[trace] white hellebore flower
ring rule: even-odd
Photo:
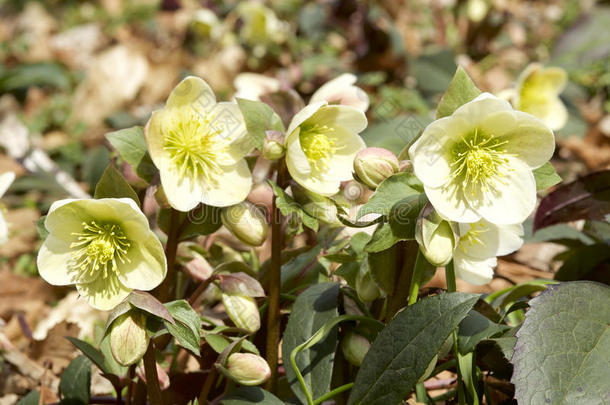
[[[194,208],[200,203],[220,207],[236,204],[244,200],[249,193],[252,183],[250,171],[244,157],[253,149],[246,135],[245,123],[241,112],[236,103],[221,102],[217,103],[213,92],[206,82],[199,78],[190,76],[177,85],[171,93],[164,109],[154,112],[145,130],[149,152],[154,163],[159,169],[161,181],[170,206],[180,211],[188,211]]]
[[[66,285],[75,284],[78,291],[92,307],[102,310],[110,310],[122,301],[133,289],[142,290],[152,290],[162,282],[167,272],[166,260],[162,245],[154,233],[150,230],[148,220],[131,198],[104,198],[102,199],[69,199],[57,201],[53,203],[45,220],[45,226],[49,233],[38,253],[37,264],[40,275],[44,280],[53,285]]]
[[[519,249],[523,243],[523,228],[521,224],[498,226],[483,220],[478,222],[469,224],[459,224],[461,238],[453,255],[453,260],[456,277],[474,285],[481,285],[489,283],[492,279],[494,273],[493,269],[497,264],[496,257],[506,255]]]
[[[289,173],[296,182],[309,191],[325,196],[330,196],[339,192],[340,182],[352,179],[353,160],[359,151],[365,148],[365,143],[358,134],[367,126],[367,119],[363,112],[352,107],[339,105],[329,105],[325,102],[318,102],[307,106],[294,116],[287,130],[286,145],[286,162]]]
[[[280,90],[280,81],[274,78],[255,73],[245,72],[246,73],[241,73],[236,76],[233,83],[236,90],[234,97],[236,98],[241,98],[254,101],[260,101],[260,97],[266,94],[276,92]]]
[[[0,198],[4,195],[14,180],[15,178],[15,172],[7,172],[0,175]],[[9,233],[8,224],[4,217],[3,206],[0,206],[0,245],[8,242],[8,237]]]
[[[450,116],[439,119],[427,126],[421,136],[408,150],[416,176],[422,181],[427,197],[439,214],[447,220],[464,223],[472,223],[482,218],[494,224],[513,224],[523,222],[533,210],[536,202],[536,185],[532,170],[541,166],[551,158],[555,145],[553,132],[540,120],[529,114],[513,110],[509,103],[485,93],[460,107]]]
[[[369,96],[361,89],[354,85],[357,80],[356,76],[349,73],[345,73],[326,83],[319,88],[311,97],[310,103],[314,103],[322,101],[350,106],[364,112],[369,108]]]
[[[515,108],[524,112],[529,113],[540,119],[549,126],[552,130],[558,130],[564,127],[568,119],[568,112],[559,95],[567,85],[567,74],[565,70],[557,67],[551,67],[545,68],[541,65],[536,63],[529,65],[519,77],[515,97]]]

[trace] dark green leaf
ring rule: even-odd
[[[606,216],[610,215],[610,170],[604,170],[587,175],[571,183],[558,187],[542,199],[536,213],[534,223],[534,231],[556,223],[573,221],[581,219],[598,220],[605,220]]]
[[[53,87],[58,89],[65,90],[70,87],[70,81],[67,70],[57,63],[36,63],[32,64],[23,64],[4,71],[0,71],[0,93],[26,89],[30,87]]]
[[[463,319],[459,326],[458,335],[458,348],[461,354],[465,354],[472,351],[480,341],[501,333],[511,328],[505,325],[495,323],[476,311],[472,310],[467,317]]]
[[[393,175],[386,179],[380,184],[375,193],[359,210],[356,219],[359,219],[365,215],[375,213],[385,215],[389,215],[392,207],[397,203],[407,197],[419,194],[422,190],[420,181],[411,173],[404,172]]]
[[[44,215],[39,218],[36,222],[36,226],[39,237],[44,240],[48,235],[49,233],[44,224],[44,223],[46,219],[46,215]]]
[[[544,190],[557,184],[562,181],[561,177],[559,176],[550,162],[547,162],[542,166],[532,171],[536,182],[536,186],[537,190]]]
[[[604,243],[600,243],[592,245],[576,248],[567,252],[568,255],[559,269],[555,274],[554,279],[560,281],[574,281],[586,278],[587,274],[601,264],[610,261],[610,246]]]
[[[442,93],[447,89],[451,82],[452,77],[457,67],[455,63],[456,56],[451,49],[440,49],[440,50],[424,54],[417,59],[411,61],[411,72],[417,81],[417,88],[426,93]]]
[[[282,350],[282,355],[286,370],[286,375],[291,388],[298,398],[305,403],[306,399],[297,379],[294,371],[290,366],[290,355],[293,350],[308,339],[329,320],[337,317],[338,283],[324,283],[311,286],[298,297],[293,306],[283,339]],[[304,379],[314,398],[321,396],[329,391],[332,374],[335,348],[337,339],[337,332],[335,327],[327,336],[314,346],[299,353],[296,358],[296,364],[303,375]]]
[[[246,405],[253,404],[276,405],[285,405],[282,401],[272,394],[258,387],[242,387],[231,392],[220,401],[221,405]]]
[[[72,337],[65,337],[94,363],[102,372],[110,374],[111,370],[107,366],[102,352],[86,342]]]
[[[215,352],[219,353],[219,354],[223,352],[230,343],[228,339],[219,334],[207,333],[204,338],[205,340]]]
[[[448,88],[441,99],[438,106],[436,116],[437,119],[452,115],[455,110],[464,104],[471,101],[477,97],[481,92],[461,66],[458,66],[454,76]]]
[[[285,131],[281,118],[274,112],[270,106],[262,102],[244,99],[237,99],[237,102],[244,117],[249,138],[253,146],[259,149],[262,148],[266,130],[272,130],[283,132]]]
[[[112,146],[117,150],[120,155],[127,163],[131,165],[138,175],[140,177],[148,182],[150,182],[154,174],[157,170],[152,161],[147,151],[147,146],[142,127],[135,126],[130,128],[122,129],[118,131],[107,133],[106,137]]]
[[[114,166],[110,163],[107,167],[96,186],[95,191],[94,198],[98,199],[103,198],[130,198],[135,201],[138,206],[141,204],[136,193]]]
[[[431,121],[429,117],[422,115],[401,115],[389,120],[371,125],[364,130],[361,135],[368,147],[379,147],[387,149],[398,155],[404,148],[407,145],[414,141]],[[383,101],[377,109],[383,109],[387,103],[392,104],[390,101]]]
[[[521,328],[517,333],[517,342],[512,360],[514,371],[511,381],[515,386],[515,397],[519,404],[526,405],[551,404],[556,405],[586,405],[607,403],[609,393],[608,386],[610,379],[610,318],[610,287],[592,282],[569,282],[550,287],[529,303],[531,307]]]
[[[127,299],[128,302],[135,307],[148,313],[154,315],[171,323],[174,323],[174,320],[168,310],[159,300],[149,293],[144,291],[139,291],[134,290],[130,294]]]
[[[173,337],[174,336],[180,345],[198,355],[200,354],[201,328],[201,321],[196,311],[184,300],[178,300],[164,304],[174,319],[175,325],[165,320],[163,321],[165,326]]]
[[[62,397],[62,402],[66,401],[72,405],[80,404],[85,405],[89,404],[91,377],[91,362],[87,357],[80,355],[70,362],[67,368],[63,371],[59,385],[59,391]]]
[[[348,404],[384,405],[397,404],[406,398],[426,369],[447,338],[478,300],[478,295],[461,293],[447,293],[425,298],[399,312],[379,335],[370,348],[356,377],[355,384],[350,394]]]
[[[376,252],[369,253],[367,259],[372,278],[382,291],[389,295],[392,295],[394,291],[396,280],[398,254],[396,245],[390,248]]]
[[[287,216],[294,214],[301,220],[303,224],[314,231],[318,231],[318,223],[317,219],[306,213],[304,209],[291,197],[283,190],[270,180],[269,183],[273,189],[276,199],[276,204],[282,215]]]
[[[186,240],[201,235],[208,235],[219,229],[222,224],[220,217],[220,208],[201,204],[197,207],[187,213],[180,212],[178,223],[187,225],[181,226],[180,240]],[[156,220],[160,229],[167,234],[169,230],[170,225],[171,209],[161,209]]]
[[[37,389],[31,391],[26,395],[22,398],[20,400],[17,404],[18,405],[38,405],[40,401],[40,395]]]

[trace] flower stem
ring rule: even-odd
[[[416,303],[418,296],[419,288],[422,277],[427,263],[425,258],[422,253],[418,250],[416,259],[413,271],[411,282],[409,286],[410,290],[409,294],[408,305],[412,305]]]
[[[324,395],[318,398],[314,401],[313,402],[314,405],[318,405],[340,393],[350,389],[353,387],[354,383],[349,383],[338,387]]]
[[[198,401],[199,405],[204,405],[208,404],[208,397],[215,379],[216,373],[216,367],[212,366],[205,380],[201,391],[199,397]]]
[[[267,314],[266,358],[268,364],[271,370],[271,375],[266,388],[274,394],[277,388],[278,362],[278,348],[280,337],[280,328],[281,324],[280,307],[281,267],[281,253],[283,245],[282,222],[282,216],[277,206],[277,197],[273,196],[271,227],[272,236],[270,276],[268,289],[269,303]],[[280,188],[285,188],[285,167],[283,161],[278,168],[277,173],[277,183]]]
[[[159,384],[154,351],[154,347],[152,339],[149,344],[148,348],[143,358],[145,371],[148,396],[149,401],[151,405],[163,405],[161,390]]]
[[[175,263],[180,233],[179,212],[171,207],[170,210],[170,225],[168,233],[168,238],[165,251],[167,262],[167,275],[164,281],[158,288],[158,298],[161,302],[165,302],[171,299],[174,286],[175,274]]]
[[[451,261],[445,266],[446,276],[447,291],[450,292],[455,292],[456,290],[456,280],[454,266],[453,261]]]
[[[137,364],[136,364],[129,366],[128,373],[128,382],[126,398],[125,404],[127,405],[131,405],[132,401],[133,391],[135,383],[134,381],[136,368]]]
[[[428,398],[426,389],[423,382],[416,384],[416,399],[418,403],[428,404]]]

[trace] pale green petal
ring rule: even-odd
[[[300,137],[300,128],[297,127],[293,132],[289,134],[286,140],[286,161],[287,167],[292,177],[298,176],[303,177],[308,177],[312,170],[306,156],[301,148]]]
[[[186,212],[194,208],[201,202],[204,191],[203,185],[201,181],[194,181],[188,176],[181,177],[175,170],[170,167],[165,170],[160,170],[160,177],[164,190],[165,194],[170,205],[176,210]]]
[[[345,73],[330,81],[321,86],[311,97],[310,103],[325,101],[331,103],[337,103],[355,108],[363,112],[367,110],[369,106],[369,97],[363,90],[354,85],[357,80],[356,76],[349,73]]]
[[[485,259],[491,257],[502,256],[513,252],[519,249],[523,243],[523,227],[519,224],[497,226],[482,219],[476,223],[468,224],[460,224],[460,231],[461,235],[465,235],[469,231],[474,230],[475,239],[466,237],[460,240],[459,248],[470,257],[478,259]]]
[[[489,93],[483,93],[473,100],[459,107],[452,115],[452,117],[458,117],[462,118],[474,126],[476,126],[486,117],[491,114],[501,111],[513,111],[513,109],[509,103],[494,96]]]
[[[360,136],[354,133],[338,128],[333,132],[331,137],[334,143],[336,150],[329,159],[327,173],[323,176],[328,176],[336,179],[340,181],[352,180],[353,164],[354,159],[358,152],[366,148],[366,144]]]
[[[144,130],[146,140],[149,153],[156,166],[161,170],[161,161],[168,155],[164,148],[165,141],[163,133],[163,124],[167,121],[168,109],[164,110],[160,110],[153,112]]]
[[[494,273],[493,269],[497,264],[497,259],[494,257],[481,260],[471,258],[458,250],[455,251],[453,259],[456,277],[469,283],[475,285],[483,285],[489,283],[493,278]]]
[[[239,106],[234,103],[222,102],[217,104],[211,113],[213,118],[211,126],[219,132],[219,136],[225,140],[229,146],[226,152],[219,154],[219,158],[217,162],[222,165],[232,165],[252,151],[254,147],[250,137],[246,136],[247,132],[244,119]]]
[[[197,113],[204,114],[208,112],[215,106],[216,102],[215,94],[207,83],[201,78],[193,76],[189,76],[182,80],[172,91],[166,102],[166,106],[170,108],[178,108],[186,106],[192,107]]]
[[[89,283],[76,285],[79,294],[85,298],[92,307],[101,310],[111,310],[124,300],[129,294],[131,290],[122,285],[116,276],[112,275],[107,278],[99,277],[94,281]]]
[[[566,124],[568,120],[568,112],[566,107],[560,99],[556,96],[550,103],[549,107],[545,116],[540,117],[542,121],[546,124],[553,130],[558,130],[563,128]]]
[[[40,276],[48,283],[54,285],[68,285],[80,282],[86,283],[95,280],[101,274],[98,272],[92,273],[87,273],[71,268],[72,254],[76,249],[70,248],[71,241],[69,241],[55,237],[53,234],[49,234],[40,248],[37,258],[37,266]]]
[[[483,117],[482,118],[477,127],[482,134],[493,137],[500,137],[515,130],[518,124],[515,111],[511,110],[501,110],[489,114]]]
[[[435,121],[427,126],[422,134],[418,139],[409,149],[409,155],[412,161],[415,174],[423,183],[430,187],[438,187],[446,183],[452,170],[450,166],[451,160],[451,149],[452,145],[461,140],[463,136],[472,131],[472,125],[461,118],[451,117],[445,117]]]
[[[344,105],[326,105],[321,108],[306,121],[309,123],[321,125],[326,125],[331,128],[339,127],[354,133],[358,133],[364,130],[367,125],[367,119],[365,114],[361,111],[352,107]]]
[[[508,164],[500,168],[503,176],[498,181],[494,182],[494,187],[483,190],[479,187],[473,188],[472,192],[466,192],[465,195],[470,206],[487,221],[497,225],[504,225],[522,223],[533,212],[536,202],[536,184],[532,171],[526,164],[515,158],[509,158]]]
[[[306,106],[293,117],[289,126],[286,132],[288,134],[292,134],[297,127],[299,126],[313,115],[321,108],[327,104],[326,102],[318,102],[316,103],[312,103]]]
[[[431,203],[439,214],[444,218],[451,221],[468,223],[478,221],[481,216],[472,209],[467,203],[463,193],[460,189],[451,183],[448,183],[447,187],[442,186],[435,189],[424,184],[425,193]]]
[[[507,141],[502,147],[507,153],[512,155],[525,163],[531,168],[535,168],[539,167],[548,161],[553,155],[555,147],[555,139],[552,131],[540,120],[529,114],[518,111],[515,112],[517,119],[517,126],[511,131],[498,139],[500,142]]]
[[[300,185],[306,189],[312,192],[319,194],[323,196],[331,196],[339,192],[340,186],[340,181],[335,178],[322,177],[312,176],[305,176],[300,174],[296,176],[292,176],[295,181]]]
[[[15,173],[13,172],[8,172],[0,174],[0,197],[2,197],[6,192],[14,180],[15,178]]]
[[[91,213],[95,213],[95,208],[92,209],[95,200],[64,199],[54,202],[51,206],[45,220],[45,228],[56,237],[71,242],[75,239],[72,233],[81,232],[83,228],[83,222],[87,223],[97,218]]]
[[[206,182],[201,184],[203,194],[199,196],[201,202],[210,206],[223,207],[233,205],[241,202],[246,199],[250,191],[252,184],[252,176],[245,160],[241,160],[234,165],[222,167],[223,173],[214,176],[214,182]]]
[[[131,263],[119,264],[118,277],[122,284],[128,288],[146,291],[152,290],[160,284],[166,276],[167,270],[166,260],[162,245],[155,235],[149,231],[146,239],[142,238],[143,242],[138,241],[131,247],[127,255]]]
[[[9,233],[8,224],[3,214],[1,208],[0,211],[0,245],[1,245],[8,242],[8,235]]]

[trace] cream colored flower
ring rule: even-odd
[[[241,73],[236,76],[233,83],[236,90],[234,97],[237,98],[241,98],[256,101],[260,101],[260,97],[265,94],[276,92],[280,90],[280,81],[274,78],[255,73],[245,72],[247,73]]]
[[[5,219],[4,214],[3,206],[0,206],[0,245],[8,242],[9,229],[8,224]],[[4,195],[14,180],[15,178],[15,173],[11,172],[7,172],[0,175],[0,198]]]
[[[456,277],[475,285],[481,285],[489,283],[493,277],[493,269],[497,264],[496,257],[506,255],[519,249],[523,243],[523,228],[521,224],[497,226],[483,220],[478,222],[469,224],[459,224],[461,238],[453,255],[454,266]]]
[[[221,207],[236,204],[244,200],[249,193],[252,183],[250,171],[244,158],[253,148],[246,134],[244,119],[238,106],[234,103],[223,102],[217,103],[213,92],[206,82],[199,78],[190,76],[177,85],[169,96],[164,109],[154,112],[146,128],[146,135],[149,152],[154,163],[159,169],[162,184],[169,203],[174,208],[181,211],[189,211],[200,203]]]
[[[203,8],[195,11],[193,15],[192,25],[194,30],[203,37],[209,38],[214,40],[220,38],[222,31],[222,24],[219,20],[215,13],[208,9]]]
[[[331,196],[339,191],[340,182],[352,179],[353,160],[358,152],[365,148],[365,143],[358,134],[367,126],[366,116],[361,111],[351,107],[339,105],[329,105],[325,102],[318,102],[307,106],[294,116],[287,131],[286,146],[286,162],[288,170],[295,181],[308,190],[324,196]]]
[[[286,40],[289,26],[286,22],[279,20],[273,10],[265,6],[263,2],[252,0],[240,2],[236,10],[243,21],[243,25],[239,33],[240,36],[245,43],[253,47],[255,56],[263,56],[267,46],[272,43],[281,43]]]
[[[369,106],[369,96],[361,89],[353,84],[358,80],[354,74],[345,73],[326,83],[319,88],[311,97],[310,103],[314,103],[324,101],[353,107],[363,112],[367,110]]]
[[[85,297],[92,307],[103,310],[112,309],[126,297],[132,289],[151,290],[160,284],[165,277],[167,271],[165,255],[161,244],[149,227],[148,220],[133,200],[126,198],[117,199],[105,198],[106,199],[60,200],[52,205],[45,220],[45,226],[49,233],[38,253],[37,263],[40,276],[52,285],[66,285],[75,284],[81,296]]]
[[[450,116],[439,119],[427,126],[421,136],[408,150],[416,176],[422,181],[427,197],[439,214],[446,219],[463,223],[475,222],[482,218],[494,224],[513,224],[523,222],[533,210],[536,202],[536,185],[532,170],[546,163],[553,154],[555,144],[553,132],[542,121],[527,113],[513,110],[509,103],[486,92],[472,101],[461,106]]]
[[[559,95],[563,90],[567,83],[567,74],[565,70],[557,67],[551,67],[545,68],[539,64],[530,64],[519,77],[515,97],[515,108],[522,111],[533,115],[541,120],[553,130],[558,130],[564,127],[567,122],[568,114],[566,107],[560,99]]]

